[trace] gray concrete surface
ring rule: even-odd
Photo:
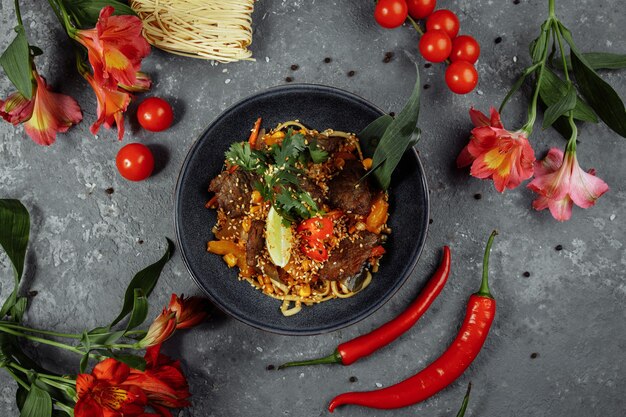
[[[335,412],[343,416],[455,416],[468,380],[475,386],[467,416],[549,416],[625,416],[626,367],[625,186],[626,142],[602,125],[585,125],[580,132],[579,160],[584,168],[594,167],[612,189],[590,210],[575,209],[572,221],[560,225],[546,212],[531,211],[532,193],[523,188],[498,195],[491,183],[475,180],[453,166],[456,156],[466,142],[471,125],[466,111],[472,104],[486,111],[491,104],[498,104],[522,67],[528,63],[527,47],[547,13],[547,1],[440,1],[459,13],[463,33],[473,34],[483,46],[478,68],[482,78],[478,90],[466,96],[454,96],[443,85],[443,67],[421,68],[424,89],[420,122],[424,135],[419,147],[432,193],[432,223],[424,254],[410,280],[388,304],[360,324],[325,336],[294,338],[260,332],[218,313],[203,327],[177,336],[168,347],[169,353],[182,358],[193,391],[193,406],[180,414],[184,416],[323,416],[329,399],[340,392],[385,386],[410,376],[439,355],[455,335],[469,294],[477,288],[483,244],[492,227],[500,230],[492,255],[492,289],[499,303],[496,322],[481,355],[460,379],[434,398],[407,409],[385,412],[349,406]],[[193,141],[224,108],[251,94],[287,81],[328,84],[354,92],[391,111],[397,111],[408,97],[413,78],[412,59],[418,59],[416,35],[410,27],[389,31],[378,28],[372,17],[372,2],[261,0],[254,11],[254,54],[258,61],[221,65],[177,57],[154,50],[144,67],[155,79],[153,94],[167,98],[176,108],[176,124],[168,132],[153,134],[141,130],[132,122],[135,106],[128,112],[127,133],[122,144],[116,141],[114,131],[104,131],[95,139],[87,129],[95,117],[95,100],[86,83],[75,73],[68,43],[45,2],[24,1],[24,17],[30,40],[46,52],[36,65],[54,87],[79,99],[86,119],[48,149],[34,145],[19,128],[0,123],[0,196],[22,199],[33,214],[26,284],[33,295],[26,322],[34,326],[74,331],[108,322],[118,307],[125,286],[134,272],[159,257],[164,247],[164,236],[173,237],[173,189],[182,160]],[[419,291],[419,285],[434,269],[443,244],[453,247],[453,271],[448,285],[418,326],[385,350],[350,367],[323,367],[279,372],[266,370],[267,365],[332,351],[337,343],[372,329],[403,310]],[[559,1],[556,9],[583,49],[626,52],[626,13],[618,0]],[[149,180],[135,185],[120,178],[113,163],[118,148],[134,140],[148,144],[155,151],[159,171]],[[171,292],[199,293],[177,254],[167,266],[151,301],[154,313],[166,303]],[[0,416],[16,416],[13,380],[0,371]],[[5,48],[13,34],[12,0],[0,0],[0,45]],[[59,371],[76,369],[78,358],[43,349],[38,358]],[[523,123],[528,89],[515,97],[503,117],[508,127]],[[531,141],[541,157],[550,146],[565,146],[556,131],[536,129]],[[10,290],[12,277],[5,255],[0,256],[0,292],[4,298]],[[626,72],[609,72],[603,76],[626,98]],[[7,78],[1,76],[0,91],[4,97],[12,89]],[[382,62],[386,52],[393,52],[391,63]]]

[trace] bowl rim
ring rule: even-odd
[[[267,88],[259,92],[249,95],[229,106],[210,122],[206,128],[200,133],[188,150],[183,163],[178,174],[174,195],[174,222],[176,239],[183,262],[191,278],[207,297],[215,307],[230,317],[253,328],[280,335],[297,336],[309,336],[328,333],[349,327],[371,316],[393,298],[404,285],[414,270],[422,254],[429,229],[430,207],[430,194],[423,164],[415,147],[410,149],[418,168],[422,173],[421,182],[425,192],[425,217],[424,232],[411,253],[411,260],[405,269],[404,275],[398,282],[393,290],[387,294],[385,298],[369,307],[353,318],[328,326],[309,329],[287,329],[268,326],[241,316],[222,303],[208,291],[194,273],[181,240],[179,204],[183,179],[192,158],[200,144],[201,140],[212,127],[237,108],[249,100],[277,91],[297,90],[301,89],[328,93],[343,96],[361,103],[373,109],[381,115],[387,114],[382,109],[359,95],[340,88],[314,83],[293,83],[288,85],[279,85]]]

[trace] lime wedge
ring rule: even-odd
[[[284,225],[282,221],[282,217],[271,207],[268,214],[266,224],[266,245],[272,262],[277,266],[282,267],[286,266],[290,258],[293,239],[292,236],[291,228]]]

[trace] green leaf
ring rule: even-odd
[[[622,101],[619,96],[611,86],[603,80],[599,76],[581,53],[577,49],[575,45],[570,32],[561,23],[559,25],[562,31],[563,36],[570,46],[571,54],[572,68],[580,91],[586,100],[606,125],[620,135],[626,138],[626,109]]]
[[[415,131],[419,114],[420,96],[421,89],[419,71],[416,65],[416,80],[413,91],[408,101],[405,106],[394,120],[389,125],[382,136],[373,156],[372,169],[370,169],[382,189],[385,190],[389,187],[392,174],[406,150],[416,142]]]
[[[52,400],[49,394],[44,390],[40,388],[34,383],[33,383],[27,396],[20,414],[20,417],[50,417],[52,414]]]
[[[143,357],[131,354],[117,354],[111,351],[107,350],[98,350],[97,353],[118,360],[118,361],[126,364],[132,368],[144,371],[146,367],[146,362]]]
[[[568,90],[568,85],[565,81],[558,77],[554,71],[548,68],[544,68],[540,90],[540,97],[544,104],[549,107],[555,104]],[[597,123],[598,121],[597,117],[592,108],[577,96],[576,105],[573,110],[573,117],[578,120],[589,122]]]
[[[551,25],[551,21],[547,20],[542,24],[541,28],[541,32],[539,36],[531,44],[530,49],[530,53],[532,60],[533,64],[537,63],[542,61],[544,51],[546,50],[549,38]]]
[[[548,106],[544,113],[543,128],[545,129],[552,125],[557,119],[575,108],[577,99],[576,93],[574,88],[570,81],[565,92],[558,101],[553,104]]]
[[[133,309],[136,289],[140,289],[146,297],[150,295],[156,284],[163,268],[170,258],[174,248],[174,244],[170,239],[166,238],[168,247],[160,260],[150,265],[136,274],[128,286],[124,297],[124,301],[122,309],[118,316],[113,321],[110,326],[111,327],[115,325],[125,318]]]
[[[0,320],[10,311],[14,314],[21,316],[22,315],[26,305],[24,300],[17,296],[20,282],[24,271],[24,264],[29,237],[30,221],[30,217],[28,211],[19,200],[14,200],[0,199],[0,246],[2,246],[12,264],[14,272],[14,287],[13,291],[5,302],[0,310]]]
[[[79,373],[85,373],[86,369],[87,369],[90,357],[90,351],[88,350],[81,358],[79,365]]]
[[[62,2],[67,11],[81,28],[93,27],[96,25],[101,9],[107,6],[113,6],[115,9],[114,15],[136,15],[132,8],[120,1],[112,0],[62,0]]]
[[[461,407],[458,412],[456,417],[463,417],[465,414],[469,401],[471,390],[472,384],[470,383],[472,382],[468,383],[468,387],[462,403]]]
[[[145,320],[147,316],[148,312],[148,301],[147,297],[143,295],[143,291],[139,288],[134,290],[134,294],[133,309],[128,323],[126,329],[128,331],[142,324]]]
[[[626,68],[626,54],[620,54],[600,52],[593,52],[589,53],[581,53],[590,66],[595,70],[607,69],[614,70]],[[572,69],[570,56],[567,56],[567,62],[568,70]]]
[[[18,385],[18,387],[16,391],[16,404],[18,408],[18,410],[22,410],[26,401],[29,391],[20,385]]]
[[[0,57],[0,64],[3,68],[5,73],[20,93],[28,99],[31,99],[33,95],[32,66],[29,46],[25,32],[24,27],[20,25],[15,28],[17,35],[5,51]]]
[[[393,118],[388,113],[377,118],[362,130],[358,135],[363,151],[367,156],[373,156],[375,150],[381,138],[393,120]]]

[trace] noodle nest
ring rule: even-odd
[[[252,25],[253,0],[131,0],[130,5],[143,22],[143,34],[150,44],[167,52],[188,57],[213,60],[224,63],[242,60],[253,60],[251,52],[248,48],[252,41]]]

